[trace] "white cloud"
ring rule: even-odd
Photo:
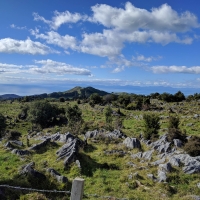
[[[200,74],[200,66],[187,67],[185,66],[153,66],[152,68],[151,66],[151,71],[152,69],[153,73],[184,73],[188,74],[186,73],[191,74]]]
[[[5,74],[21,74],[25,73],[30,75],[31,74],[58,74],[67,75],[65,74],[74,75],[83,75],[90,76],[92,75],[90,71],[88,69],[75,67],[66,63],[59,62],[51,60],[47,59],[49,60],[43,60],[35,61],[36,65],[17,65],[4,63],[0,63],[0,74],[4,73]]]
[[[138,54],[137,56],[133,56],[132,59],[138,61],[149,62],[156,61],[162,58],[161,56],[153,57],[154,56],[146,57],[144,55]]]
[[[104,34],[99,33],[95,33],[87,34],[85,33],[82,35],[83,39],[80,44],[80,50],[81,52],[90,54],[97,55],[102,57],[106,57],[106,56],[110,57],[114,56],[119,55],[123,46],[122,41],[119,41],[111,35],[107,34],[107,32],[102,33]]]
[[[198,21],[196,16],[188,11],[179,14],[168,5],[164,4],[158,8],[154,8],[150,11],[143,9],[138,8],[133,5],[128,1],[125,5],[125,9],[113,7],[105,4],[98,4],[92,7],[93,15],[90,19],[90,21],[96,22],[101,24],[108,28],[114,28],[119,30],[134,31],[141,29],[142,30],[168,31],[177,32],[184,32],[190,30],[191,28],[195,28],[199,27]]]
[[[24,30],[28,28],[25,26],[21,27],[14,25],[16,24],[11,24],[10,27],[14,29]]]
[[[33,13],[34,19],[36,21],[43,21],[43,22],[48,24],[52,29],[56,30],[63,24],[72,23],[76,23],[81,20],[86,20],[87,16],[86,15],[82,15],[78,13],[70,13],[69,11],[61,12],[55,11],[54,13],[54,17],[53,15],[52,20],[47,20],[43,17],[39,15],[37,14],[39,13]]]
[[[68,35],[62,36],[58,33],[54,31],[47,32],[45,36],[45,34],[39,34],[39,30],[31,30],[31,34],[35,36],[37,38],[44,39],[49,44],[53,44],[63,48],[66,49],[70,48],[74,50],[77,49],[77,42],[75,37]]]
[[[124,71],[124,66],[120,67],[118,67],[113,70],[112,73],[118,73],[122,71]]]
[[[45,60],[35,61],[36,64],[40,64],[43,66],[41,67],[36,67],[29,69],[33,72],[44,74],[52,73],[61,74],[65,74],[82,75],[86,75],[91,76],[91,72],[88,69],[75,67],[71,65],[64,63],[55,61],[48,59],[49,60]]]
[[[3,38],[5,39],[0,39],[0,52],[5,53],[12,53],[29,54],[33,54],[33,55],[37,54],[41,54],[43,55],[51,53],[59,53],[59,52],[54,50],[47,46],[39,42],[35,42],[29,39],[29,38],[25,40],[17,40],[9,38]]]

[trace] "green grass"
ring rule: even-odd
[[[56,152],[63,144],[59,143],[56,146],[51,144],[41,150],[23,158],[13,154],[8,150],[3,147],[6,141],[2,141],[0,145],[0,169],[1,173],[0,180],[0,184],[8,184],[29,187],[63,190],[70,190],[71,186],[72,180],[78,176],[85,179],[84,193],[91,194],[97,194],[101,196],[112,196],[120,198],[139,199],[187,199],[187,195],[193,194],[200,195],[200,192],[196,185],[199,181],[199,174],[191,175],[184,174],[180,168],[173,172],[168,174],[169,181],[168,184],[154,182],[147,177],[147,174],[153,173],[156,177],[157,173],[157,167],[150,167],[148,162],[141,163],[139,159],[130,159],[130,153],[136,153],[140,150],[128,150],[121,144],[123,140],[112,141],[100,139],[95,143],[91,140],[88,141],[88,146],[80,151],[78,158],[81,164],[81,170],[73,163],[65,168],[62,160],[57,161]],[[22,139],[24,145],[21,149],[28,149],[27,142],[27,136],[28,130],[31,130],[32,124],[27,120],[21,120],[15,121],[21,109],[22,104],[15,102],[12,103],[0,102],[0,112],[5,115],[11,117],[11,119],[7,119],[8,129],[14,129],[22,133]],[[182,106],[177,106],[176,109],[181,122],[180,125],[181,130],[186,130],[187,135],[199,135],[200,124],[198,119],[194,119],[192,115],[200,113],[198,104],[192,106],[187,102]],[[143,115],[144,111],[135,111],[120,109],[124,116],[120,117],[123,119],[123,126],[122,130],[128,137],[138,137],[143,130],[143,120],[134,118],[137,115]],[[93,108],[88,104],[80,104],[79,106],[82,110],[84,121],[90,125],[90,129],[105,127],[104,106],[96,106]],[[20,167],[32,161],[36,163],[35,169],[45,174],[47,178],[45,182],[31,181],[26,177],[19,176]],[[70,180],[67,185],[59,183],[46,172],[46,168],[53,168]],[[43,195],[37,193],[25,194],[22,193],[20,199],[45,199],[46,197],[52,199],[70,199],[61,195],[57,197],[45,194]],[[69,130],[65,125],[48,128],[41,131],[44,133],[49,132],[54,133],[58,131],[64,133]],[[127,152],[126,156],[112,155],[105,155],[104,150],[123,150]],[[168,120],[164,118],[161,122],[161,128],[159,134],[165,133],[166,131]],[[157,113],[161,116],[169,116],[167,108],[174,104],[171,103],[164,105],[165,109]],[[20,193],[12,190],[9,196],[14,198],[20,195]],[[68,102],[61,103],[53,102],[61,107],[66,107]],[[131,161],[138,167],[129,167],[126,163]],[[30,145],[41,142],[34,139],[30,139]],[[142,145],[142,150],[147,152],[148,148],[144,145]],[[95,197],[86,197],[85,195],[84,199],[98,199]],[[185,126],[189,123],[193,123],[193,126]],[[154,154],[151,162],[156,159]],[[181,118],[184,114],[188,118]],[[69,104],[74,104],[77,102],[69,102]],[[112,109],[117,111],[117,107]],[[130,180],[129,175],[133,175]],[[23,103],[29,105],[32,103]]]

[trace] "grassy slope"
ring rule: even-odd
[[[58,146],[50,146],[37,153],[34,153],[22,159],[8,151],[3,146],[4,140],[0,146],[0,172],[1,170],[0,184],[4,184],[17,185],[36,188],[57,189],[70,189],[72,180],[77,176],[82,176],[85,180],[85,193],[94,194],[105,196],[109,195],[122,198],[125,197],[132,199],[187,199],[185,195],[193,194],[200,195],[200,191],[198,190],[196,185],[199,180],[199,175],[188,175],[184,174],[178,169],[169,174],[169,184],[159,183],[155,183],[147,178],[146,174],[150,173],[157,174],[157,168],[153,167],[146,169],[138,169],[128,167],[126,163],[130,161],[137,165],[138,167],[147,166],[147,163],[140,163],[139,160],[131,160],[129,154],[123,157],[116,155],[106,156],[104,153],[105,150],[111,150],[115,149],[129,151],[116,141],[116,144],[109,141],[99,141],[95,143],[90,140],[87,149],[82,149],[79,156],[82,168],[81,172],[75,163],[65,169],[61,160],[57,162],[55,153],[62,144],[58,144]],[[199,119],[195,119],[192,117],[195,113],[199,113],[199,105],[195,103],[193,104],[186,103],[182,106],[176,106],[177,113],[181,116],[187,116],[187,118],[180,118],[181,122],[180,126],[182,130],[186,129],[187,134],[199,135],[198,131],[200,127]],[[16,129],[23,133],[22,140],[25,144],[24,149],[28,148],[26,145],[26,137],[27,131],[31,126],[30,122],[20,121],[15,124],[14,120],[17,116],[20,110],[20,104],[15,102],[11,104],[7,103],[0,103],[0,112],[12,118],[11,120],[7,120],[10,128]],[[124,113],[123,132],[130,136],[138,136],[143,128],[143,121],[134,118],[134,116],[143,114],[143,111],[129,111],[121,109],[121,112]],[[104,125],[105,120],[101,106],[96,106],[92,108],[87,104],[81,104],[80,107],[82,109],[84,120],[95,127]],[[47,180],[43,182],[33,182],[24,177],[20,177],[18,172],[21,166],[32,161],[36,163],[35,168],[47,175]],[[45,168],[52,167],[67,177],[70,181],[68,185],[58,183],[46,173]],[[54,128],[43,130],[54,133],[57,131],[67,132],[66,127],[52,127]],[[161,127],[160,134],[164,133],[167,126],[167,118],[161,121]],[[167,109],[170,105],[165,105],[166,109],[158,114],[166,116],[169,115]],[[23,195],[20,199],[32,199],[27,195]],[[33,144],[39,142],[32,139],[29,144]],[[56,197],[49,196],[53,199],[62,199],[61,196]],[[67,103],[59,103],[59,106],[65,107]],[[133,179],[128,179],[129,174],[133,175]],[[185,126],[189,123],[193,123],[193,126]],[[96,197],[91,197],[88,199],[96,199]],[[138,152],[133,150],[128,153]],[[133,174],[137,172],[138,176]]]

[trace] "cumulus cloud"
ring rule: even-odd
[[[153,73],[179,73],[194,74],[200,74],[200,66],[187,67],[185,66],[153,66],[152,68],[151,66],[151,71],[152,69]]]
[[[153,57],[154,56],[146,57],[144,55],[138,54],[137,56],[133,56],[132,59],[138,61],[149,62],[156,61],[162,58],[161,56]]]
[[[199,27],[198,21],[196,16],[192,13],[188,11],[180,13],[180,14],[171,8],[168,4],[164,4],[158,8],[154,8],[150,11],[145,9],[141,9],[136,7],[129,2],[127,2],[124,9],[120,8],[113,7],[105,4],[98,4],[92,7],[93,15],[90,19],[90,21],[96,22],[101,24],[108,28],[114,28],[120,30],[135,31],[140,29],[143,30],[167,31],[180,32],[184,32],[190,30],[191,28],[195,28]]]
[[[82,75],[86,75],[91,76],[91,72],[88,69],[75,67],[71,65],[64,63],[55,61],[48,59],[49,60],[45,60],[35,61],[35,63],[40,64],[43,66],[41,67],[36,67],[29,69],[33,72],[44,74],[52,73],[61,74],[65,74]]]
[[[59,62],[51,60],[47,59],[49,60],[39,60],[35,61],[35,65],[17,65],[4,63],[0,63],[0,73],[19,74],[19,73],[34,74],[52,74],[67,75],[65,74],[74,75],[85,75],[90,76],[92,75],[90,71],[88,69],[75,67],[66,63]]]
[[[33,13],[34,19],[36,21],[42,21],[50,26],[52,29],[57,30],[62,24],[71,23],[76,23],[81,20],[85,20],[87,17],[86,15],[82,15],[78,13],[72,13],[68,11],[62,12],[55,11],[54,13],[54,17],[53,15],[52,20],[47,20],[43,17],[39,15],[37,14],[39,13]]]
[[[37,38],[43,39],[46,40],[47,43],[50,44],[56,45],[65,49],[72,48],[70,49],[76,50],[77,48],[77,42],[75,37],[68,35],[62,36],[58,33],[54,31],[47,32],[46,34],[40,34],[38,29],[34,30],[31,30],[31,34],[35,36]],[[69,53],[68,51],[67,54]]]
[[[113,37],[113,35],[108,35],[105,31],[102,35],[102,33],[94,33],[88,34],[84,33],[82,36],[83,38],[80,44],[80,46],[79,48],[81,52],[90,54],[97,55],[102,57],[106,57],[106,56],[110,57],[114,56],[119,55],[123,46],[122,41],[117,41],[116,38]]]
[[[0,39],[0,52],[5,53],[12,53],[27,54],[31,54],[36,55],[34,54],[39,54],[43,55],[51,53],[59,53],[59,52],[54,50],[47,46],[39,42],[36,42],[29,39],[29,38],[25,40],[17,40],[9,38],[3,38],[5,39]]]

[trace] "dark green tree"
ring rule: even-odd
[[[145,114],[143,115],[144,123],[144,138],[150,140],[148,139],[153,139],[157,137],[158,137],[158,131],[160,128],[159,120],[160,120],[158,115],[154,114]]]
[[[0,112],[0,136],[1,138],[3,134],[6,127],[6,119]]]
[[[52,123],[60,113],[63,113],[63,110],[58,108],[56,105],[52,105],[47,101],[41,100],[43,101],[37,101],[32,104],[30,108],[29,115],[29,117],[32,123],[40,125],[42,128],[49,127],[47,126],[52,125]]]
[[[112,130],[113,129],[112,125],[113,119],[112,112],[113,114],[112,108],[109,106],[108,105],[105,109],[105,111],[104,111],[106,123],[107,129]]]
[[[79,109],[78,105],[71,106],[69,105],[66,110],[66,115],[68,122],[68,126],[71,132],[74,134],[78,135],[80,132],[82,127],[83,121],[82,116],[82,112],[80,108]]]
[[[89,100],[90,98],[90,102],[92,102],[94,104],[100,104],[102,102],[102,98],[98,93],[94,93],[90,96]]]

